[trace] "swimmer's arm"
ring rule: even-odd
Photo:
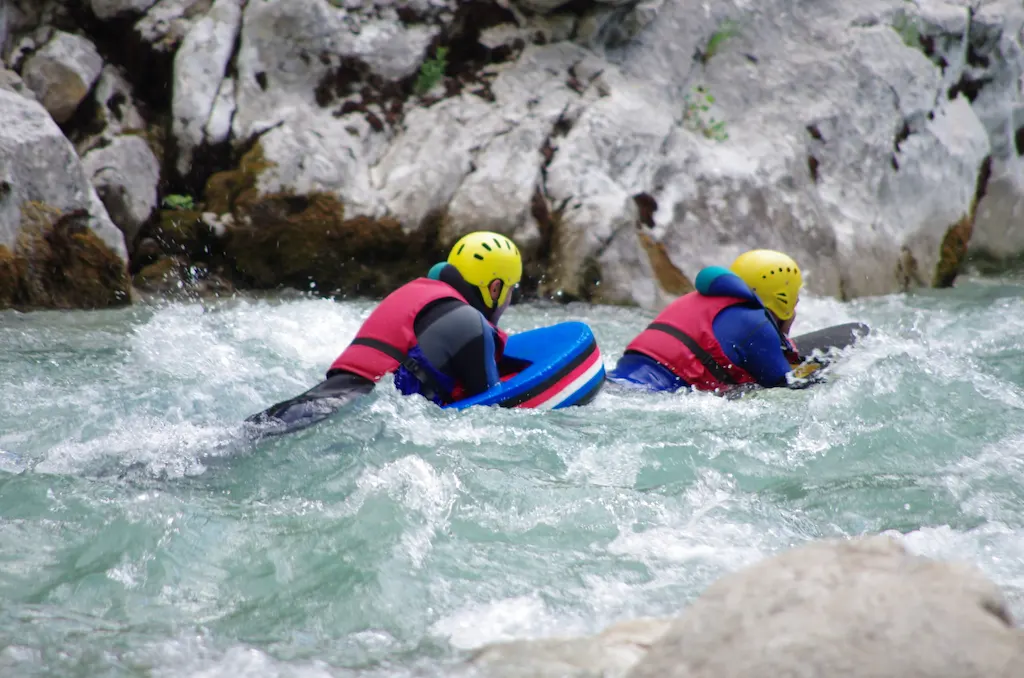
[[[740,307],[732,307],[722,311],[714,324],[714,330],[727,355],[752,376],[759,385],[766,387],[788,386],[787,375],[792,369],[782,348],[779,336],[772,322],[765,314],[764,310]]]

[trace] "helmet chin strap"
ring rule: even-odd
[[[477,310],[481,312],[489,321],[493,322],[492,318],[497,308],[497,303],[493,309],[485,304],[480,289],[464,280],[456,267],[450,264],[446,264],[439,273],[438,279],[454,288]]]

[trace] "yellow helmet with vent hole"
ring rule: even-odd
[[[759,249],[749,251],[739,256],[730,266],[730,270],[743,280],[758,296],[766,308],[770,310],[781,320],[787,320],[793,316],[803,283],[801,270],[792,258],[785,254],[774,250]]]
[[[519,283],[522,275],[522,261],[520,253],[514,242],[502,234],[486,231],[478,231],[463,236],[452,248],[447,261],[455,267],[467,282],[479,288],[485,304],[490,308],[495,308],[503,304],[514,286]],[[489,285],[496,279],[503,283],[498,301],[492,300]]]

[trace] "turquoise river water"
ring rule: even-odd
[[[675,614],[717,577],[790,546],[817,538],[897,531],[915,553],[974,562],[1003,587],[1018,618],[1024,613],[1024,281],[965,277],[954,289],[845,302],[803,299],[794,334],[853,320],[867,321],[875,331],[834,366],[829,383],[804,391],[766,391],[734,402],[708,395],[645,395],[604,390],[590,406],[552,412],[475,408],[458,414],[397,393],[387,384],[334,419],[289,437],[247,443],[239,423],[245,416],[315,384],[373,305],[298,297],[141,305],[116,311],[0,313],[0,375],[5,393],[0,410],[0,675],[25,677],[444,676],[481,644],[502,640],[597,632],[617,620]],[[511,307],[502,323],[512,332],[566,319],[584,319],[593,326],[608,367],[651,314],[634,309],[526,304]]]

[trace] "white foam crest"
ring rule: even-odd
[[[966,456],[951,466],[950,470],[956,473],[960,476],[972,479],[986,479],[994,476],[1000,478],[1015,477],[1024,481],[1024,457],[1020,453],[1024,448],[1024,433],[1018,432],[997,442],[985,445],[978,453]]]
[[[600,409],[611,410],[619,414],[617,419],[628,422],[630,426],[641,427],[647,424],[647,417],[641,413],[676,413],[683,419],[695,421],[715,420],[721,422],[734,422],[738,419],[744,420],[756,418],[772,408],[771,404],[759,398],[746,397],[738,400],[728,400],[717,395],[705,392],[687,390],[674,393],[652,393],[621,387],[615,384],[608,384],[595,402],[587,406],[588,411]],[[637,417],[629,418],[629,411],[636,411]]]
[[[223,341],[206,320],[204,308],[198,305],[178,305],[160,309],[145,323],[135,328],[131,337],[131,355],[138,369],[175,378],[233,374],[236,368],[245,362],[243,355],[234,345]]]
[[[566,633],[566,621],[563,617],[553,614],[540,596],[535,594],[510,597],[491,601],[470,603],[449,614],[442,617],[432,624],[429,629],[432,634],[446,638],[453,647],[466,650],[492,643],[528,638],[540,638],[555,634],[562,635]]]
[[[685,510],[680,511],[662,507],[662,516],[651,528],[640,532],[625,528],[607,547],[611,554],[631,556],[659,570],[658,564],[681,564],[696,560],[706,561],[731,570],[760,558],[769,547],[765,531],[759,525],[734,523],[721,515],[720,509],[732,508],[741,502],[734,481],[726,475],[707,469],[701,472],[698,480],[685,491],[682,498]]]
[[[101,460],[116,459],[126,466],[135,463],[144,464],[152,473],[162,473],[170,477],[180,477],[202,473],[206,469],[199,459],[200,455],[209,454],[235,441],[225,428],[194,425],[187,422],[169,423],[164,419],[154,416],[143,416],[126,418],[112,432],[87,440],[66,440],[53,447],[33,466],[36,473],[66,474],[80,472]]]
[[[355,492],[345,500],[346,511],[353,516],[371,496],[383,494],[402,505],[408,519],[412,513],[419,516],[421,524],[417,526],[407,526],[401,537],[402,553],[412,561],[415,567],[420,567],[432,548],[432,540],[435,533],[448,527],[449,519],[461,486],[458,476],[450,472],[440,473],[419,456],[406,456],[375,470],[371,469],[365,470],[358,479]]]
[[[1024,446],[1024,433],[1016,432],[998,441],[984,446],[978,453],[966,456],[944,469],[943,482],[952,495],[960,502],[960,508],[965,514],[978,516],[995,521],[1009,517],[1016,518],[1020,511],[1019,493],[1012,493],[1010,497],[998,489],[982,484],[1004,483],[1017,488],[1024,487],[1024,457],[1020,454]]]
[[[643,452],[648,446],[643,444],[615,445],[611,446],[602,444],[584,444],[577,450],[562,455],[567,467],[566,479],[570,481],[617,487],[630,487],[634,485],[639,474],[644,466]]]
[[[811,332],[831,326],[851,322],[862,321],[850,304],[831,297],[820,297],[809,294],[801,294],[796,316],[791,333],[797,335]]]
[[[253,342],[273,352],[276,358],[295,362],[304,368],[324,372],[331,363],[351,341],[357,331],[372,309],[372,305],[350,303],[340,304],[324,298],[274,305],[259,305],[234,309],[234,322],[230,323],[231,339],[238,342]]]
[[[145,323],[136,327],[131,338],[130,363],[121,369],[135,373],[145,372],[144,379],[158,383],[165,380],[171,390],[176,384],[186,390],[178,400],[186,408],[192,400],[223,398],[223,389],[235,391],[231,396],[256,408],[280,397],[286,397],[309,388],[322,378],[330,364],[350,341],[367,314],[363,304],[339,304],[326,300],[306,300],[285,304],[240,300],[234,303],[209,308],[196,304],[178,304],[162,307]],[[128,381],[139,381],[133,375]]]
[[[399,438],[400,442],[439,449],[457,449],[464,446],[501,448],[513,445],[551,446],[551,432],[538,423],[552,417],[551,413],[538,410],[506,409],[495,407],[478,407],[460,411],[440,409],[424,398],[403,396],[394,386],[392,376],[387,376],[380,381],[376,388],[380,395],[368,410],[374,416],[388,421],[388,434]]]
[[[156,678],[334,678],[335,674],[327,663],[319,660],[302,661],[298,660],[279,661],[262,651],[253,647],[237,645],[224,650],[213,647],[206,637],[197,634],[166,641],[135,652],[134,661],[149,667],[148,674]]]

